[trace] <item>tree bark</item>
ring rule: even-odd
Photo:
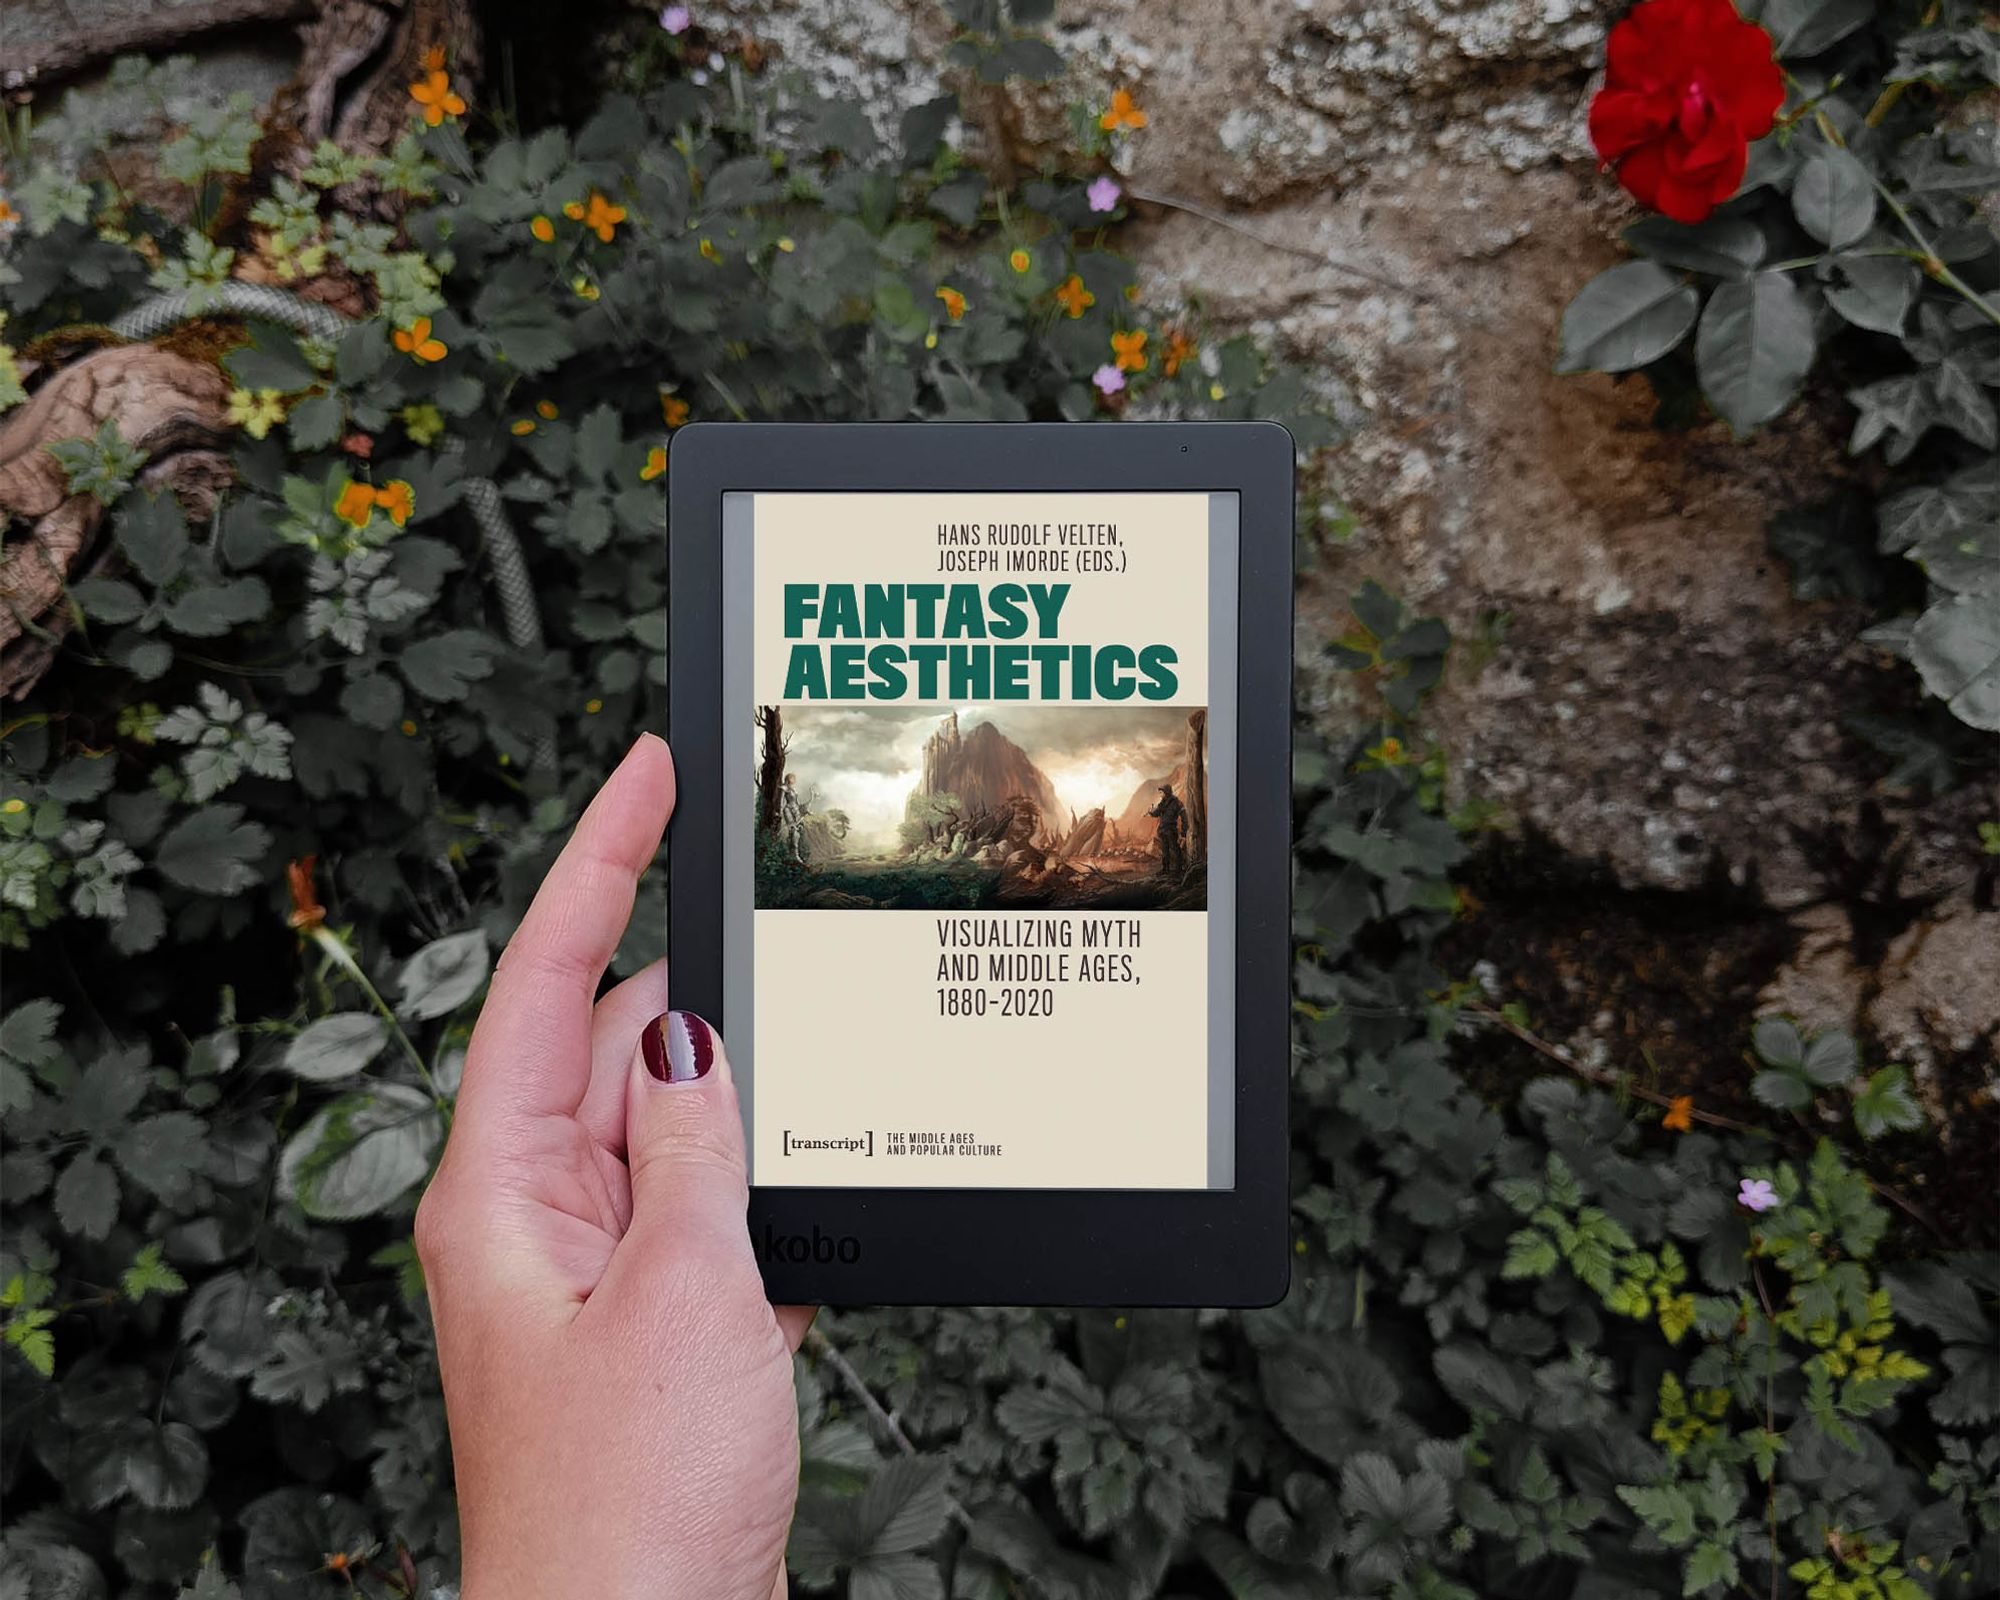
[[[782,813],[782,788],[785,765],[785,743],[782,733],[781,708],[775,705],[759,707],[755,721],[763,733],[762,754],[759,775],[759,803],[758,828],[760,833],[769,835],[778,832]]]
[[[1185,752],[1186,805],[1189,827],[1189,867],[1205,867],[1207,842],[1206,749],[1206,709],[1199,709],[1189,713]]]

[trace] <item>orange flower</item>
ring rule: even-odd
[[[422,60],[423,69],[427,72],[443,70],[446,64],[445,51],[440,43],[427,48]]]
[[[400,528],[406,525],[415,508],[412,487],[406,480],[392,480],[374,491],[374,503],[386,511],[395,525]]]
[[[664,474],[667,469],[667,453],[664,447],[655,445],[649,449],[645,464],[641,469],[639,475],[642,481],[651,481]]]
[[[336,516],[358,529],[366,528],[371,521],[376,503],[375,493],[368,485],[351,480],[340,492],[334,508]]]
[[[409,86],[409,95],[422,109],[423,121],[430,127],[440,126],[447,115],[456,117],[467,110],[466,102],[451,89],[448,73],[442,67],[442,49],[435,49],[425,57],[426,76]]]
[[[1071,319],[1080,318],[1086,309],[1095,303],[1095,297],[1084,285],[1079,275],[1073,273],[1055,292],[1055,297],[1064,308]]]
[[[549,217],[537,214],[529,224],[531,235],[538,241],[544,243],[552,242],[555,236],[554,225]]]
[[[699,243],[699,253],[710,262],[719,264],[722,260],[721,252],[709,237],[703,237]]]
[[[610,243],[614,238],[616,226],[626,220],[628,213],[626,208],[610,201],[599,191],[592,189],[587,203],[572,201],[565,205],[564,214],[572,220],[581,222],[585,228],[596,233],[601,242]]]
[[[427,317],[417,317],[407,328],[394,330],[392,337],[395,348],[410,355],[421,364],[439,361],[447,355],[448,348],[442,341],[432,336],[432,320]]]
[[[661,398],[662,413],[666,426],[670,429],[676,428],[688,421],[690,410],[688,402],[675,396],[663,394]]]
[[[1120,371],[1136,372],[1144,370],[1149,363],[1145,352],[1146,334],[1143,330],[1123,333],[1113,332],[1110,337],[1116,365]]]
[[[1032,264],[1032,259],[1029,251],[1023,248],[1017,248],[1009,255],[1009,263],[1013,271],[1020,275],[1028,272]]]
[[[531,418],[520,418],[510,424],[510,432],[517,437],[525,437],[535,432],[536,424]]]
[[[286,870],[287,883],[293,909],[288,918],[290,927],[303,932],[309,932],[324,925],[327,912],[318,901],[313,883],[316,855],[309,856],[289,863]]]
[[[1668,1130],[1678,1132],[1692,1131],[1693,1096],[1683,1095],[1673,1097],[1662,1120],[1662,1126]]]
[[[1113,95],[1110,107],[1099,117],[1100,127],[1107,131],[1130,130],[1136,131],[1147,126],[1148,118],[1147,113],[1138,107],[1129,90],[1120,87]]]
[[[1162,356],[1164,371],[1169,378],[1175,376],[1186,361],[1196,355],[1198,347],[1180,328],[1170,330]]]
[[[559,414],[559,409],[552,401],[544,399],[537,402],[535,408],[538,415],[545,420],[555,420]]]
[[[948,286],[942,286],[936,290],[936,296],[943,304],[949,319],[954,323],[962,319],[967,309],[967,301],[961,292]]]

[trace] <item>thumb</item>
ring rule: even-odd
[[[697,1014],[678,1010],[665,1013],[645,1028],[631,1065],[627,1093],[627,1151],[632,1197],[632,1223],[624,1243],[656,1264],[674,1260],[713,1268],[742,1266],[754,1271],[745,1219],[748,1199],[745,1150],[739,1103],[721,1037]]]

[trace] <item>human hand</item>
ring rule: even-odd
[[[746,1227],[746,1163],[736,1094],[721,1043],[701,1019],[669,1010],[666,963],[657,963],[592,1002],[674,805],[674,769],[666,744],[643,736],[590,804],[499,962],[470,1046],[447,1150],[416,1214],[416,1240],[433,1310],[459,1496],[465,1600],[534,1600],[539,1597],[765,1600],[782,1591],[782,1559],[797,1492],[798,1443],[791,1360],[813,1312],[767,1305]]]

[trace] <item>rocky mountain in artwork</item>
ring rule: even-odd
[[[1016,795],[1024,795],[1038,805],[1047,826],[1058,828],[1068,824],[1067,812],[1061,808],[1050,781],[1024,750],[992,724],[982,722],[961,734],[956,712],[946,715],[924,745],[922,776],[910,798],[913,803],[930,795],[957,795],[961,814],[974,818],[998,810]]]

